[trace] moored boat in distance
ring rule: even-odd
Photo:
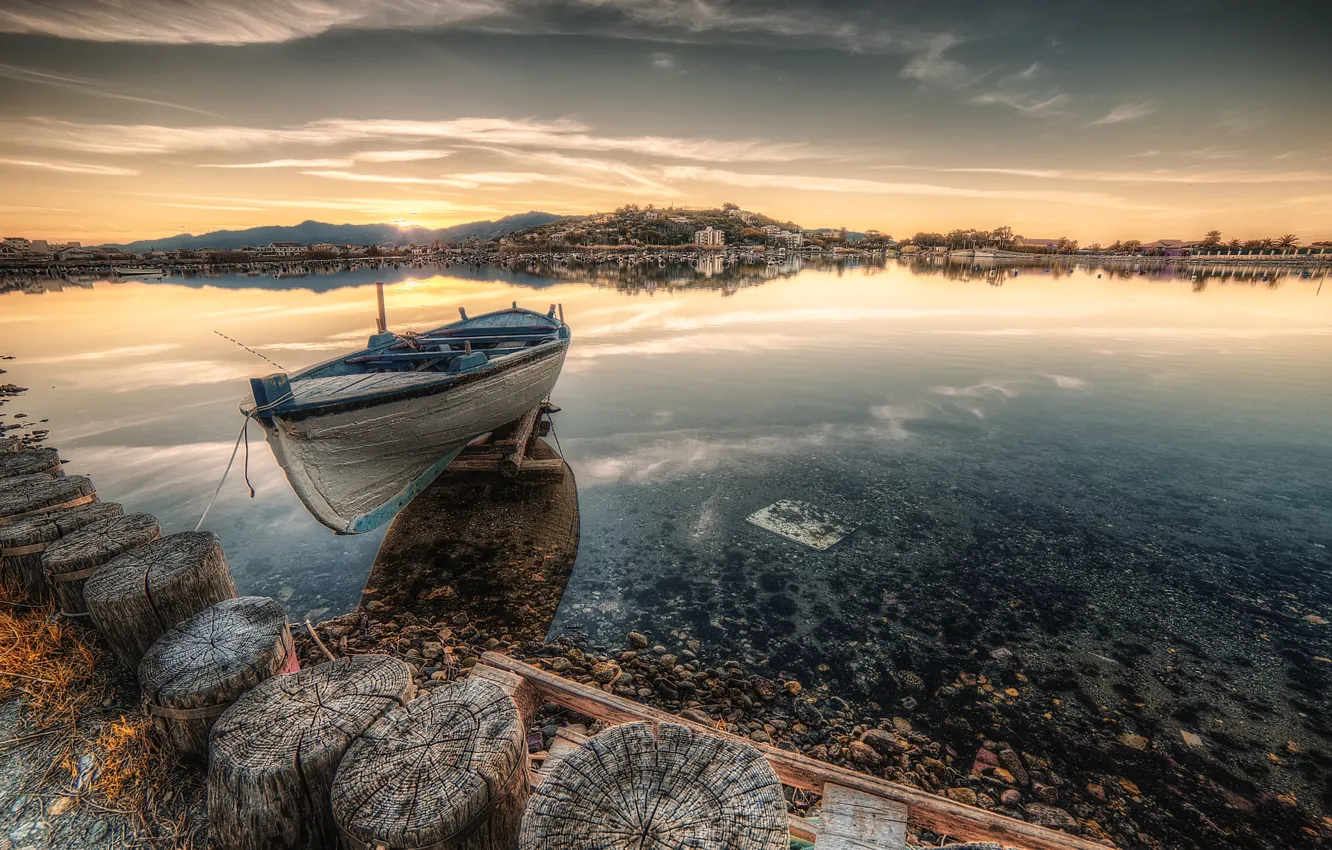
[[[162,269],[154,267],[113,267],[113,272],[119,277],[135,277],[164,276],[164,273]]]
[[[342,534],[364,533],[385,523],[440,474],[469,442],[524,415],[548,396],[559,376],[571,340],[570,331],[554,304],[546,314],[516,307],[470,318],[461,310],[463,320],[417,335],[399,335],[383,330],[369,338],[367,347],[292,374],[280,373],[250,380],[254,399],[241,410],[262,423],[268,440],[295,493],[322,524]]]

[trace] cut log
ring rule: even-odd
[[[334,774],[350,743],[388,711],[404,704],[413,694],[412,670],[406,663],[380,654],[345,658],[271,678],[240,697],[218,720],[211,733],[207,791],[209,824],[214,841],[227,850],[303,850],[328,850],[339,844],[329,800]]]
[[[37,473],[6,479],[0,487],[0,525],[61,508],[72,507],[96,501],[95,490],[90,480],[83,476],[70,476],[62,478],[54,478],[45,474]]]
[[[144,706],[162,738],[182,756],[202,760],[207,758],[209,732],[220,715],[242,694],[272,676],[300,669],[282,604],[271,598],[250,596],[224,600],[171,627],[152,644],[139,664],[138,675]]]
[[[62,462],[56,449],[41,448],[0,454],[0,488],[7,486],[4,480],[27,475],[40,474],[55,478],[65,478]]]
[[[160,538],[160,531],[155,518],[148,514],[137,513],[110,517],[90,524],[52,544],[43,554],[42,567],[45,579],[62,611],[69,616],[87,615],[84,587],[87,580],[103,565],[120,555]]]
[[[42,570],[42,554],[54,542],[94,522],[122,515],[122,507],[117,503],[95,502],[80,506],[57,510],[30,517],[0,526],[0,584],[16,582],[24,587],[28,593],[35,597],[44,595],[48,589]]]
[[[522,825],[521,850],[626,850],[702,847],[724,850],[786,850],[789,846],[786,806],[780,781],[761,754],[754,748],[676,724],[627,723],[610,728],[589,740],[583,749],[567,754],[535,790]]]
[[[166,536],[119,556],[99,567],[85,585],[83,591],[90,617],[118,659],[131,671],[136,670],[145,652],[168,629],[212,605],[237,596],[235,585],[218,538],[212,532],[186,532]]]
[[[435,689],[401,709],[392,710],[352,743],[336,774],[331,794],[332,810],[345,846],[354,850],[428,848],[435,850],[511,850],[515,848],[529,790],[526,728],[512,699],[496,683],[470,679]]]

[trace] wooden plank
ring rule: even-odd
[[[741,739],[761,750],[785,785],[821,793],[829,782],[906,805],[912,822],[944,835],[970,840],[988,840],[1027,850],[1105,850],[1105,845],[962,804],[937,795],[842,768],[772,746]],[[485,652],[481,658],[484,664],[516,673],[534,684],[545,699],[606,722],[617,723],[647,721],[690,724],[723,736],[730,735],[670,714],[561,677],[495,652]]]
[[[452,462],[444,473],[444,477],[455,480],[479,477],[495,476],[499,470],[497,455],[481,455],[473,457],[461,457]],[[515,480],[520,483],[535,483],[561,480],[565,472],[565,463],[560,457],[546,460],[526,459],[523,464]]]
[[[828,782],[824,787],[817,844],[819,850],[906,850],[907,807],[897,802]]]
[[[560,728],[547,751],[547,757],[542,767],[533,778],[534,787],[544,781],[565,757],[583,746],[589,738],[566,728]],[[486,665],[477,665],[481,667]]]
[[[521,418],[513,433],[503,440],[495,442],[505,452],[499,460],[498,468],[501,475],[511,480],[517,478],[524,463],[527,444],[531,436],[534,425],[542,410],[542,405],[536,405]]]

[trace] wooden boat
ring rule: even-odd
[[[165,274],[162,269],[154,267],[114,267],[113,272],[119,277],[139,277],[162,276]]]
[[[517,307],[471,318],[461,309],[462,320],[412,337],[385,331],[381,300],[380,332],[371,337],[366,348],[291,374],[281,373],[251,380],[254,401],[241,409],[262,424],[274,454],[299,498],[320,522],[339,533],[360,534],[384,524],[443,471],[468,443],[527,414],[549,395],[561,371],[571,334],[554,304],[546,315]]]

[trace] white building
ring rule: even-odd
[[[295,242],[274,242],[267,246],[266,252],[270,254],[274,254],[278,256],[293,256],[306,253],[307,249],[303,243]]]
[[[310,250],[314,252],[335,253],[340,253],[341,249],[337,246],[330,243],[318,243],[310,245]]]
[[[32,245],[28,239],[21,237],[6,237],[3,241],[4,245],[9,246],[20,251],[28,251]]]
[[[790,231],[780,230],[775,233],[770,235],[770,240],[779,243],[784,243],[787,248],[794,249],[799,249],[803,243],[803,233],[800,231]]]
[[[725,235],[723,231],[717,230],[708,225],[706,228],[695,232],[695,245],[702,247],[721,247],[725,245]]]

